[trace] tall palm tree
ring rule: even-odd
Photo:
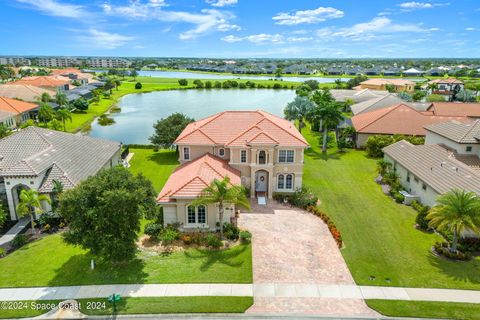
[[[304,122],[305,119],[311,111],[316,105],[308,98],[303,96],[296,96],[294,100],[288,104],[284,110],[285,118],[290,121],[294,120],[298,121],[298,128],[300,133],[305,126]]]
[[[436,200],[438,204],[432,208],[426,217],[429,222],[429,227],[435,228],[441,231],[448,231],[452,233],[453,237],[450,250],[455,253],[457,250],[458,237],[462,235],[465,231],[470,230],[478,233],[480,229],[480,198],[476,193],[463,190],[456,189],[439,196]]]
[[[39,118],[41,119],[44,124],[45,127],[47,127],[47,123],[53,118],[54,112],[53,108],[49,105],[46,103],[42,102],[41,104],[40,102],[40,106],[38,114]]]
[[[39,101],[42,102],[47,103],[51,101],[52,99],[48,92],[43,92],[39,98]]]
[[[63,107],[67,105],[68,101],[66,96],[65,93],[59,92],[57,92],[55,96],[55,102],[61,107]]]
[[[65,132],[66,130],[66,121],[69,120],[72,122],[72,115],[70,111],[66,108],[60,108],[56,113],[56,118],[63,123],[63,128]]]
[[[315,103],[317,107],[320,107],[326,104],[330,103],[335,102],[335,100],[333,96],[329,90],[327,89],[322,89],[324,90],[319,90],[315,91],[311,97],[311,100]],[[319,131],[323,131],[323,119],[321,119],[315,116],[316,115],[315,111],[316,107],[312,111],[311,115],[309,117],[309,121],[314,122],[318,122],[319,124]]]
[[[45,195],[40,195],[36,190],[30,189],[29,190],[23,189],[20,194],[19,198],[20,200],[17,206],[17,213],[22,217],[30,215],[32,231],[32,235],[36,234],[35,233],[34,218],[35,214],[40,214],[44,212],[41,206],[41,202],[45,201],[49,203],[51,202],[49,197]]]
[[[202,190],[201,195],[191,204],[195,206],[202,205],[217,204],[219,209],[220,231],[221,238],[223,241],[223,220],[225,204],[232,204],[244,206],[249,209],[250,205],[249,201],[247,197],[245,187],[238,185],[231,185],[229,176],[226,176],[223,180],[214,179],[209,186]]]

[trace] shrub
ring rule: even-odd
[[[213,86],[211,81],[206,81],[205,84],[205,88],[207,89],[211,89]]]
[[[198,233],[194,233],[191,237],[193,243],[199,245],[203,245],[207,242],[206,241],[204,234],[200,232],[196,232]]]
[[[192,243],[192,237],[190,235],[186,234],[185,234],[181,236],[181,240],[182,240],[184,244],[189,245]]]
[[[430,207],[422,205],[421,203],[415,200],[411,204],[412,208],[418,212],[416,219],[416,223],[420,229],[425,230],[429,230],[428,221],[426,217],[430,209]]]
[[[97,123],[102,126],[107,126],[111,125],[115,123],[115,120],[113,118],[109,118],[106,114],[103,114],[98,118]]]
[[[214,234],[211,233],[206,236],[206,242],[207,246],[214,248],[220,248],[223,244],[219,237]]]
[[[0,247],[0,258],[5,256],[6,254],[6,250],[4,248]]]
[[[157,239],[159,237],[160,233],[162,230],[162,225],[161,225],[157,223],[148,223],[144,228],[144,233],[149,236],[153,239]]]
[[[239,228],[229,223],[224,223],[224,227],[223,229],[225,237],[230,240],[236,240],[239,238],[239,234],[240,232]]]
[[[252,236],[250,232],[245,230],[239,233],[239,237],[242,243],[247,243],[251,241]]]
[[[457,250],[457,252],[452,252],[449,247],[448,243],[444,242],[440,243],[441,242],[437,242],[434,244],[434,248],[435,252],[449,259],[456,260],[460,260],[464,261],[472,259],[472,255],[469,253],[465,253]]]
[[[309,206],[313,206],[317,204],[318,200],[318,197],[306,187],[302,185],[302,187],[297,189],[294,193],[289,196],[287,196],[289,203],[293,205],[294,206],[305,209]]]
[[[222,87],[222,83],[219,81],[215,81],[214,86],[215,88],[220,89]]]
[[[172,228],[166,228],[161,234],[161,240],[164,245],[168,245],[179,239],[180,233],[176,230]]]
[[[244,83],[239,83],[239,87],[240,89],[244,89],[247,88],[246,84]]]
[[[405,197],[401,194],[399,192],[395,192],[393,196],[395,200],[395,202],[399,203],[403,203],[405,199]]]
[[[16,249],[17,249],[23,246],[27,243],[28,239],[26,235],[24,234],[17,234],[19,235],[15,236],[11,243],[12,247]]]
[[[282,87],[283,86],[279,83],[275,83],[273,86],[273,89],[281,89]]]
[[[187,79],[179,79],[178,82],[180,86],[187,86],[188,84],[188,83]]]
[[[204,83],[200,80],[196,79],[198,80],[194,80],[193,82],[197,89],[201,89],[204,88]]]
[[[138,89],[142,89],[142,83],[138,82],[135,84],[135,89],[140,90]]]
[[[41,227],[46,227],[44,226],[49,225],[51,227],[58,227],[62,221],[61,217],[51,212],[46,212],[42,214],[41,214],[38,219],[38,222]]]
[[[368,156],[375,158],[383,157],[383,153],[382,149],[385,147],[402,140],[405,140],[415,145],[419,145],[424,144],[425,139],[423,137],[415,136],[393,135],[392,136],[388,135],[375,135],[368,138],[364,146],[367,152]]]

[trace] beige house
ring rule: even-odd
[[[402,79],[391,79],[374,78],[361,82],[359,86],[354,89],[365,89],[385,91],[388,86],[393,86],[396,92],[410,92],[414,91],[415,84],[413,81]]]
[[[232,184],[241,184],[250,190],[250,198],[259,198],[259,204],[272,198],[273,193],[290,193],[302,186],[304,151],[309,145],[291,122],[263,111],[226,111],[198,121],[188,125],[175,141],[179,151],[179,160],[182,165],[170,177],[158,197],[158,202],[164,207],[164,219],[166,224],[177,222],[189,227],[201,225],[214,230],[218,218],[217,208],[190,208],[188,204],[198,196],[203,188],[212,182],[215,178],[220,179],[226,176],[230,177]],[[234,210],[232,205],[230,213]]]

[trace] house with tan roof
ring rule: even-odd
[[[44,88],[55,91],[55,92],[60,91],[68,91],[70,87],[70,80],[69,78],[57,75],[50,76],[37,76],[25,77],[16,81],[8,83],[16,85],[20,84],[34,86]]]
[[[433,115],[441,116],[462,117],[476,118],[480,118],[480,103],[472,103],[450,102],[433,102],[427,110],[427,112]]]
[[[429,94],[435,94],[444,96],[446,101],[451,101],[456,94],[460,91],[465,89],[463,81],[453,78],[444,78],[442,79],[435,79],[428,82],[429,85],[436,85],[433,87],[427,86]]]
[[[352,117],[351,120],[356,133],[355,141],[358,148],[363,147],[369,137],[375,135],[393,135],[398,134],[410,136],[426,136],[425,126],[430,124],[449,121],[449,120],[468,121],[467,117],[453,117],[439,116],[428,114],[419,111],[406,104],[402,103],[396,105],[368,112],[361,113]]]
[[[8,206],[11,221],[19,218],[16,212],[16,208],[19,202],[19,195],[22,189],[33,189],[42,194],[52,196],[55,181],[60,182],[65,190],[70,189],[86,178],[94,175],[102,169],[112,167],[122,163],[121,158],[121,143],[110,141],[31,126],[0,140],[0,199]],[[46,211],[51,211],[49,203],[44,202],[41,207]]]
[[[39,108],[38,104],[18,100],[0,96],[0,123],[12,129],[16,128],[22,123],[34,117],[34,112]]]
[[[188,205],[200,195],[201,191],[215,179],[221,179],[227,175],[233,184],[242,185],[249,189],[251,198],[258,198],[260,203],[272,198],[273,193],[291,193],[302,186],[303,172],[304,150],[310,146],[291,122],[266,112],[259,111],[225,111],[195,122],[188,125],[175,141],[179,151],[179,160],[181,164],[169,178],[159,195],[157,201],[164,209],[164,224],[177,222],[183,224],[183,228],[208,228],[213,230],[218,220],[218,211],[215,206],[205,207],[206,206],[195,207]],[[233,205],[227,211],[226,220],[229,213],[233,213],[235,209]]]
[[[413,81],[402,79],[391,79],[374,78],[361,82],[355,89],[369,89],[374,90],[387,91],[387,86],[390,85],[394,87],[396,92],[410,92],[414,91],[415,84]]]
[[[48,93],[51,97],[55,97],[56,91],[48,89],[42,87],[38,87],[30,85],[22,84],[0,84],[0,96],[6,97],[8,98],[17,99],[30,102],[36,102],[40,98],[43,93]]]

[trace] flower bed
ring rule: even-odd
[[[307,206],[307,211],[322,219],[327,225],[330,232],[336,243],[339,248],[342,248],[343,244],[343,242],[342,237],[340,232],[332,220],[323,212],[316,207],[314,206]]]
[[[455,260],[466,261],[472,259],[472,256],[469,252],[465,253],[457,250],[457,252],[452,252],[447,242],[436,242],[432,248],[434,252],[435,253],[444,257],[448,259]]]

